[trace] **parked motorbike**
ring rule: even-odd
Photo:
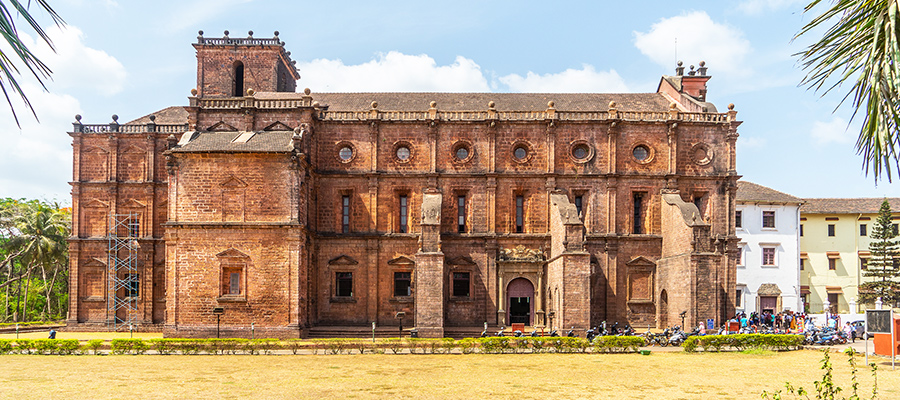
[[[572,328],[568,331],[567,332],[566,336],[569,337],[577,337],[574,330],[574,326],[572,326]]]
[[[502,337],[506,335],[504,335],[505,327],[501,326],[499,331],[494,335],[497,337]]]

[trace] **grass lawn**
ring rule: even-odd
[[[159,356],[52,356],[14,355],[0,356],[0,398],[104,398],[217,399],[240,398],[276,399],[287,398],[333,399],[356,398],[549,399],[609,398],[638,399],[758,399],[762,390],[779,389],[787,381],[813,390],[813,380],[821,379],[819,351],[795,351],[783,353],[742,354],[734,353],[704,354],[669,353],[604,355],[590,354],[463,355],[399,355]],[[890,363],[879,357],[879,399],[900,398],[900,371],[890,372]],[[833,353],[835,383],[850,392],[847,355]],[[866,369],[858,375],[862,389],[871,393],[872,378]]]
[[[100,339],[109,340],[123,338],[129,338],[133,336],[128,332],[74,332],[58,331],[56,339],[75,339],[83,341],[95,339]],[[19,333],[19,338],[26,339],[47,339],[49,334],[49,329],[36,332]],[[134,332],[133,338],[150,339],[155,339],[164,337],[161,332]],[[5,333],[0,335],[0,339],[16,339],[16,333]]]

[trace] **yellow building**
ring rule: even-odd
[[[866,278],[861,274],[869,254],[869,247],[870,238],[883,198],[814,198],[804,199],[806,203],[801,206],[800,231],[801,262],[800,266],[801,300],[809,313],[822,313],[827,306],[834,313],[862,312],[866,306],[857,304],[858,287]],[[889,198],[895,226],[900,220],[900,198]]]

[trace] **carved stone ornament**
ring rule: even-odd
[[[544,253],[538,249],[527,249],[524,245],[520,245],[512,249],[507,248],[500,251],[499,258],[502,261],[528,261],[526,262],[544,261],[545,257]]]

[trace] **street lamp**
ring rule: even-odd
[[[682,330],[685,330],[686,332],[686,326],[685,328],[684,322],[686,315],[686,311],[683,311],[679,314],[681,318],[681,324]]]
[[[216,315],[217,319],[217,338],[220,338],[220,318],[224,313],[224,308],[222,307],[214,307],[212,311],[213,314]]]

